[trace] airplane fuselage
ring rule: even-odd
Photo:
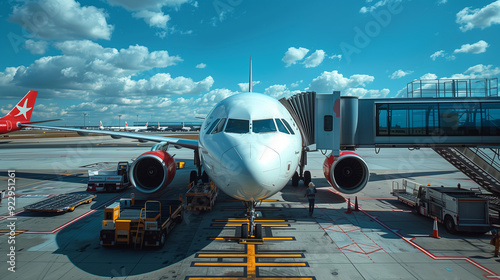
[[[293,175],[298,166],[302,150],[302,139],[298,128],[289,112],[280,102],[271,97],[256,93],[241,93],[225,99],[215,106],[207,116],[200,130],[199,143],[199,152],[204,169],[217,186],[229,195],[237,199],[248,201],[258,201],[273,195],[284,187]]]

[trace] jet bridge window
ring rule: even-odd
[[[280,119],[275,119],[276,125],[277,123],[278,131],[286,134],[290,134],[290,133],[287,129],[283,123]]]
[[[249,132],[249,120],[233,119],[228,119],[227,124],[225,130],[225,132],[232,133],[244,134]]]
[[[215,127],[213,131],[212,130],[212,134],[215,134],[223,131],[224,126],[226,121],[226,118],[222,118],[219,122]]]
[[[261,120],[253,120],[252,129],[253,132],[256,133],[264,133],[275,132],[277,131],[276,126],[273,119],[265,119]]]

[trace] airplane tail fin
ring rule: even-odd
[[[250,57],[250,70],[249,85],[249,92],[253,92],[253,82],[252,71],[253,73],[252,66],[252,57]]]
[[[125,123],[125,127],[128,127],[128,125],[126,121]]]
[[[101,120],[100,123],[100,128],[103,129],[103,125]]]
[[[145,126],[147,129],[148,125],[148,121]]]
[[[3,120],[7,120],[19,122],[29,122],[31,117],[37,96],[38,91],[31,90],[27,93],[9,113],[1,119]]]

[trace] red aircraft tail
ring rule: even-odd
[[[7,115],[0,119],[1,120],[6,120],[17,122],[29,122],[32,114],[36,99],[38,91],[30,90],[21,100]]]

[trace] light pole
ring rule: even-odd
[[[120,124],[120,120],[122,115],[120,114],[118,115],[119,119],[119,130],[121,130]]]
[[[84,121],[83,125],[84,123],[83,128],[87,127],[86,126],[86,117],[88,114],[87,113],[83,113]]]

